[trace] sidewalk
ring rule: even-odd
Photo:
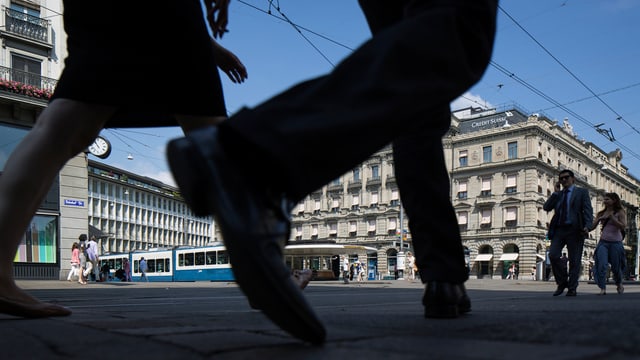
[[[469,316],[451,320],[424,319],[420,301],[423,288],[419,282],[401,281],[378,281],[344,284],[337,282],[312,282],[304,292],[327,328],[328,338],[325,345],[317,347],[298,341],[276,327],[259,312],[251,309],[234,283],[95,283],[84,286],[64,281],[22,281],[18,284],[38,297],[70,306],[75,314],[62,318],[27,320],[0,315],[0,343],[4,359],[201,359],[341,359],[345,358],[388,359],[640,359],[638,325],[640,321],[640,287],[627,282],[625,293],[619,296],[611,284],[608,296],[596,296],[597,286],[584,282],[580,284],[577,297],[551,296],[556,287],[554,283],[525,280],[481,280],[469,280],[467,285],[473,308]]]

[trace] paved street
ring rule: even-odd
[[[240,359],[470,359],[640,359],[640,335],[637,330],[640,323],[640,286],[628,282],[624,295],[618,295],[611,284],[607,296],[596,296],[597,286],[581,282],[577,297],[551,297],[556,284],[527,280],[470,280],[467,285],[474,310],[467,316],[453,320],[423,319],[420,301],[423,288],[419,282],[399,281],[380,281],[345,285],[338,282],[312,282],[305,293],[328,329],[328,340],[324,346],[312,346],[296,340],[277,328],[259,312],[251,309],[234,283],[115,283],[81,285],[64,281],[19,281],[20,285],[39,298],[67,305],[74,310],[73,316],[62,318],[26,320],[0,315],[0,350],[4,359]]]

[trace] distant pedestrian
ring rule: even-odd
[[[85,272],[86,272],[87,265],[86,246],[84,242],[83,241],[80,245],[79,252],[79,276],[78,281],[80,284],[87,285]]]
[[[91,276],[91,280],[99,281],[100,277],[99,260],[98,251],[98,247],[95,236],[91,236],[90,240],[87,243],[86,251],[87,253],[87,261],[91,263],[92,271],[89,275]]]
[[[100,269],[100,281],[105,282],[109,282],[110,272],[111,269],[108,261],[104,261],[104,263]]]
[[[149,281],[148,278],[147,274],[148,268],[147,261],[143,258],[145,257],[141,257],[139,264],[139,269],[141,273],[140,281],[144,280],[143,279],[147,282]]]
[[[131,267],[129,262],[128,259],[125,258],[123,262],[123,268],[125,275],[125,281],[127,282],[131,282],[132,280],[131,271]]]
[[[407,255],[406,259],[407,259],[408,279],[413,280],[415,279],[415,268],[414,270],[415,264],[415,259],[412,253],[408,251]]]
[[[515,279],[515,263],[512,263],[509,268],[508,270],[508,274],[506,278],[509,279]]]
[[[347,257],[345,256],[344,258],[342,270],[344,283],[347,284],[349,283],[349,262]]]
[[[79,255],[79,245],[77,242],[73,242],[71,250],[72,250],[71,259],[70,264],[71,262],[71,268],[68,275],[67,280],[68,281],[72,281],[72,277],[79,276],[79,268],[80,264]]]
[[[611,270],[618,294],[622,294],[625,290],[622,284],[623,276],[623,270],[626,256],[623,244],[623,236],[622,232],[626,227],[626,214],[622,206],[620,198],[617,193],[606,193],[603,198],[605,208],[597,213],[593,224],[589,230],[593,230],[599,225],[601,225],[601,230],[600,239],[596,247],[595,254],[595,269],[594,276],[597,284],[600,289],[599,295],[606,295],[607,272],[609,263],[611,266]]]

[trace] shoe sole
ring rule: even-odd
[[[247,297],[251,306],[259,309],[272,321],[281,328],[296,337],[314,344],[322,344],[326,338],[326,332],[322,324],[306,301],[302,293],[292,280],[290,272],[282,260],[281,248],[270,238],[261,239],[250,232],[254,229],[242,229],[236,224],[231,224],[216,215],[216,220],[222,231],[226,236],[224,240],[229,254],[236,282]],[[217,185],[223,184],[218,175],[212,173],[206,167],[206,159],[188,137],[170,141],[168,145],[167,155],[172,172],[184,198],[196,215],[200,216],[223,213],[230,205],[227,199],[216,199],[212,191],[207,191],[212,184]]]

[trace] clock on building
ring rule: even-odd
[[[88,151],[95,156],[104,159],[110,155],[111,151],[111,145],[109,141],[105,138],[99,135],[94,141],[88,148]]]

